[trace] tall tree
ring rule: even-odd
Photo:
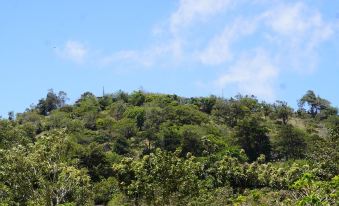
[[[274,115],[275,113],[276,118],[281,119],[284,125],[286,125],[290,117],[293,113],[293,109],[288,106],[287,103],[288,102],[280,101],[275,101],[277,102],[273,105],[274,111]]]
[[[246,118],[240,121],[235,129],[235,135],[236,143],[240,145],[245,151],[250,161],[254,161],[261,155],[259,154],[264,154],[269,160],[271,150],[271,146],[269,138],[267,134],[268,133],[268,129],[264,126],[262,124],[257,118],[251,117],[246,117]]]
[[[327,100],[315,95],[315,94],[312,90],[308,90],[304,96],[300,99],[298,103],[300,108],[303,108],[306,102],[309,107],[309,113],[314,117],[322,110],[329,108],[330,108],[330,102]]]
[[[58,95],[55,93],[54,93],[53,89],[50,89],[47,94],[45,100],[44,98],[40,99],[36,107],[41,115],[47,115],[53,110],[63,107],[68,99],[66,93],[62,91],[60,91]]]
[[[295,158],[293,159],[299,158],[303,158],[305,154],[306,150],[306,147],[305,136],[304,132],[299,129],[295,128],[291,125],[287,124],[289,125],[281,125],[279,129],[278,128],[278,133],[277,140],[274,145],[275,147],[274,149],[278,156],[278,158],[288,159]]]

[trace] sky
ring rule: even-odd
[[[140,89],[150,92],[176,94],[187,97],[216,95],[228,98],[239,94],[252,94],[265,101],[286,100],[291,106],[296,107],[298,99],[309,90],[330,101],[334,106],[339,107],[339,1],[335,0],[285,0],[145,0],[141,1],[131,0],[116,1],[104,0],[97,1],[73,0],[48,1],[44,0],[25,1],[11,0],[0,0],[0,116],[5,117],[9,111],[22,112],[47,94],[47,90],[66,91],[72,104],[83,92],[90,91],[100,97],[104,86],[106,93],[112,93],[120,89],[129,92]]]

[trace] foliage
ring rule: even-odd
[[[129,206],[158,205],[338,205],[339,141],[339,117],[336,109],[326,100],[309,91],[300,99],[300,108],[296,112],[283,101],[277,101],[272,104],[258,101],[257,97],[237,95],[233,98],[227,99],[214,96],[185,98],[174,95],[151,93],[139,90],[130,94],[120,91],[97,98],[92,92],[86,92],[73,104],[66,105],[67,97],[65,92],[55,93],[51,90],[34,106],[21,113],[10,112],[10,119],[0,119],[0,205],[125,205]]]
[[[299,100],[299,107],[302,108],[304,107],[305,103],[307,103],[309,107],[309,111],[308,111],[312,116],[313,117],[317,117],[315,116],[321,113],[322,118],[326,118],[331,115],[335,115],[337,114],[337,110],[334,108],[330,106],[330,102],[327,100],[315,95],[315,94],[312,90],[308,90],[304,96]]]
[[[260,122],[262,121],[253,117],[249,117],[240,121],[235,129],[235,139],[236,143],[244,149],[250,161],[254,161],[258,158],[260,154],[264,154],[268,159],[270,157],[271,147],[268,135],[267,136],[268,131],[266,127]]]
[[[31,144],[27,149],[19,145],[6,152],[2,151],[2,156],[1,161],[3,164],[1,168],[0,177],[1,181],[9,188],[9,192],[13,201],[22,204],[56,205],[68,202],[70,200],[78,204],[86,205],[91,203],[90,179],[85,170],[78,169],[74,160],[67,160],[67,155],[72,148],[67,142],[68,140],[63,131],[56,131],[41,135],[35,144]]]
[[[277,133],[277,138],[274,144],[275,151],[274,151],[276,158],[281,159],[283,159],[282,158],[287,160],[292,158],[293,159],[303,158],[305,154],[306,150],[305,134],[303,131],[288,124],[289,125],[281,125],[278,129]]]
[[[283,124],[285,124],[286,125],[290,117],[291,115],[292,117],[293,109],[289,107],[288,108],[287,102],[279,101],[277,101],[273,106],[275,115],[277,119],[281,119]]]
[[[339,187],[339,177],[338,175],[332,178],[332,180],[328,182],[324,181],[317,181],[314,175],[310,173],[305,173],[299,180],[294,183],[291,187],[294,191],[293,192],[293,198],[297,200],[296,203],[301,206],[306,205],[337,205],[339,202],[339,193],[337,190]]]
[[[36,107],[38,111],[41,115],[48,115],[51,111],[64,106],[66,101],[67,101],[67,95],[65,92],[61,91],[60,91],[57,96],[52,89],[50,89],[47,94],[45,99],[40,99],[39,102]]]

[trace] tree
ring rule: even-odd
[[[267,134],[268,131],[266,127],[262,125],[261,121],[256,118],[252,117],[247,117],[239,122],[235,129],[235,135],[236,143],[244,149],[250,161],[254,161],[258,158],[260,154],[264,154],[269,160],[271,150],[271,146],[269,138]]]
[[[131,94],[129,98],[129,101],[132,105],[137,106],[141,106],[145,101],[145,94],[140,90],[138,91],[136,91]]]
[[[111,176],[111,165],[107,157],[106,156],[102,145],[98,145],[97,143],[92,143],[86,147],[84,145],[84,147],[79,156],[79,165],[84,168],[87,168],[92,181],[97,182],[104,178]]]
[[[181,150],[181,156],[186,156],[188,152],[189,153],[193,154],[195,156],[201,156],[203,151],[203,146],[199,136],[196,132],[189,129],[188,130],[184,130],[182,133]]]
[[[96,96],[92,93],[88,91],[86,92],[85,92],[82,94],[81,95],[79,99],[78,100],[77,99],[75,103],[78,105],[80,102],[88,98],[95,99],[96,99]]]
[[[67,96],[67,93],[63,91],[59,91],[58,96],[58,101],[57,105],[59,109],[60,108],[64,107],[66,103],[69,99]]]
[[[86,128],[94,130],[96,129],[96,119],[100,110],[100,106],[98,101],[96,97],[91,93],[89,92],[84,92],[86,93],[82,94],[80,99],[76,101],[76,106],[74,110],[74,114],[78,117],[79,117],[84,121],[85,125]]]
[[[145,118],[145,112],[144,108],[135,106],[136,107],[131,107],[124,112],[124,116],[131,119],[134,119],[136,123],[136,126],[141,130],[144,124]]]
[[[128,93],[124,92],[121,90],[120,90],[114,94],[113,95],[113,100],[116,101],[121,101],[125,103],[128,103],[128,99],[129,97]]]
[[[136,135],[138,128],[137,129],[135,120],[133,120],[128,118],[124,118],[116,122],[112,125],[112,131],[113,135],[122,136],[126,138],[130,138]]]
[[[2,165],[0,169],[0,181],[7,185],[13,201],[22,205],[50,205],[52,206],[72,202],[79,205],[91,205],[92,201],[92,195],[90,189],[90,179],[85,170],[78,169],[75,161],[70,158],[71,156],[72,146],[69,142],[69,137],[62,129],[40,135],[36,143],[25,147],[19,145],[5,152],[1,150],[1,159]]]
[[[311,117],[315,117],[319,112],[328,108],[330,108],[330,102],[327,100],[315,95],[315,94],[312,90],[308,90],[304,96],[299,100],[299,107],[302,108],[304,107],[305,103],[307,103],[309,107],[309,113],[313,116]]]
[[[34,107],[7,119],[0,119],[0,205],[64,205],[162,205],[279,205],[336,204],[337,195],[339,166],[339,116],[333,107],[317,106],[317,113],[314,119],[310,119],[311,110],[305,100],[305,111],[310,109],[309,114],[304,112],[305,119],[301,119],[297,115],[290,121],[293,112],[286,102],[278,101],[274,104],[260,103],[255,97],[238,95],[234,98],[228,99],[209,97],[187,98],[174,95],[134,92],[131,96],[123,92],[97,97],[89,92],[84,93],[75,104],[65,105],[66,94],[50,92],[43,100],[40,109]],[[303,173],[313,173],[312,180],[301,179]],[[311,128],[315,133],[306,134]]]
[[[175,127],[171,127],[169,128],[165,128],[162,130],[161,131],[160,136],[161,142],[160,144],[161,146],[164,150],[174,152],[180,145],[180,139],[181,141],[180,135],[176,128]]]
[[[24,126],[20,127],[16,127],[15,122],[14,122],[7,120],[0,120],[0,150],[3,149],[9,149],[15,146],[20,145],[26,145],[32,142],[32,140],[28,133],[28,132],[25,131],[25,127]]]
[[[13,121],[15,118],[15,116],[14,111],[10,111],[9,113],[8,111],[8,119],[9,121]]]
[[[99,97],[99,102],[101,110],[105,110],[107,107],[113,103],[113,96],[111,95],[105,95],[101,97]]]
[[[124,137],[118,137],[114,145],[114,146],[113,150],[118,154],[123,155],[128,153],[129,151],[129,145],[127,139]]]
[[[109,112],[111,116],[117,120],[118,120],[122,119],[123,115],[127,108],[127,104],[125,102],[118,100],[120,101],[118,101],[114,103],[110,106],[110,110]]]
[[[251,114],[255,114],[260,112],[260,109],[261,105],[257,102],[259,101],[253,96],[246,96],[238,95],[234,98],[236,99],[232,98],[228,100],[220,99],[217,100],[213,108],[212,114],[217,117],[218,122],[223,122],[227,124],[227,125],[231,127],[235,127],[239,121],[240,121],[247,116]]]
[[[274,144],[274,149],[277,154],[278,158],[283,158],[287,160],[293,158],[303,158],[305,154],[306,150],[306,147],[305,136],[304,132],[299,129],[295,128],[291,125],[287,124],[289,125],[281,125],[278,130],[277,140]]]
[[[329,128],[329,135],[325,138],[316,138],[312,139],[312,143],[308,149],[307,158],[317,170],[317,175],[324,179],[328,179],[333,177],[337,174],[339,174],[339,163],[338,165],[339,159],[339,124],[335,127]]]
[[[212,95],[209,97],[195,98],[191,98],[190,101],[193,104],[198,106],[200,111],[210,114],[212,110],[214,105],[215,105],[217,98],[216,96]]]
[[[107,203],[111,200],[114,195],[116,195],[119,191],[118,185],[118,181],[114,177],[110,177],[106,179],[103,179],[99,182],[98,182],[93,185],[93,191],[95,195],[95,204],[98,205],[108,205]],[[123,204],[118,204],[121,205]]]
[[[165,118],[171,121],[176,124],[180,125],[189,124],[201,124],[207,122],[208,120],[207,114],[204,113],[199,111],[195,106],[189,105],[179,105],[177,106],[169,106],[165,108],[165,110],[164,114],[166,115]]]
[[[178,157],[177,154],[165,152],[158,149],[153,153],[146,155],[142,158],[134,161],[130,158],[125,158],[118,164],[114,164],[113,168],[122,191],[134,202],[134,205],[187,205],[187,200],[188,198],[199,194],[199,186],[203,184],[199,184],[199,175],[201,172],[202,166],[193,156],[184,160]]]
[[[294,205],[338,205],[338,192],[337,190],[339,186],[339,177],[338,175],[332,178],[331,181],[325,182],[327,181],[321,181],[317,180],[313,174],[309,173],[305,173],[301,178],[291,185],[291,187],[293,190],[293,197],[297,203]]]
[[[41,115],[48,115],[51,111],[64,106],[66,101],[68,100],[66,92],[60,91],[58,95],[54,93],[53,89],[49,89],[45,99],[40,99],[36,107]]]
[[[293,109],[288,106],[287,103],[288,102],[280,101],[276,101],[276,102],[273,106],[275,114],[275,116],[279,119],[281,119],[284,125],[286,125],[289,119],[289,118],[293,113]]]

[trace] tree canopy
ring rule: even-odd
[[[272,103],[262,102],[254,96],[240,95],[227,99],[215,96],[190,98],[167,94],[151,93],[140,90],[130,93],[119,91],[99,97],[90,92],[86,92],[73,104],[67,104],[67,93],[48,90],[47,95],[23,113],[10,112],[8,119],[0,118],[0,205],[124,205],[131,206],[154,205],[338,205],[339,169],[339,118],[336,108],[331,105],[329,101],[320,97],[310,90],[298,100],[300,108],[296,111],[283,101]]]

